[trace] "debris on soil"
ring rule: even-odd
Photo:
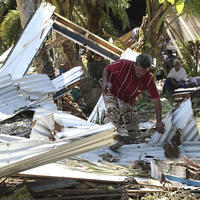
[[[115,157],[111,154],[110,153],[106,153],[101,155],[100,155],[103,159],[105,161],[110,162],[113,163],[111,162],[115,162],[119,161],[119,158]]]
[[[178,146],[176,144],[172,144],[168,143],[166,144],[165,144],[163,148],[164,148],[165,152],[165,156],[170,159],[175,159],[179,157],[179,152],[180,154]]]
[[[177,129],[176,133],[171,140],[171,142],[170,143],[166,143],[163,147],[165,151],[165,156],[170,159],[175,159],[179,157],[180,151],[178,146],[181,145],[182,141],[182,131],[181,129]]]

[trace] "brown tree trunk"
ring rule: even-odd
[[[21,23],[22,28],[24,29],[24,28],[33,15],[34,15],[35,11],[34,5],[32,0],[16,0],[17,4],[17,5],[19,12]]]

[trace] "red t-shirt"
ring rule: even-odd
[[[159,98],[159,94],[153,77],[151,73],[147,72],[144,77],[138,80],[136,80],[136,78],[134,74],[135,66],[135,62],[127,60],[121,59],[107,66],[106,69],[110,72],[110,76],[108,78],[108,82],[112,83],[112,87],[110,91],[111,93],[112,94],[125,102],[132,104],[130,105],[135,105],[136,97],[140,94],[146,90],[147,90],[150,95],[152,99],[155,98]]]

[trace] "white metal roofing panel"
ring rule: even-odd
[[[93,130],[94,131],[90,131],[90,133],[86,133],[80,129],[79,128],[79,133],[71,137],[57,141],[53,142],[49,140],[38,140],[42,138],[32,139],[23,139],[16,138],[12,136],[8,137],[3,137],[3,135],[0,135],[1,142],[0,143],[0,156],[1,154],[0,161],[0,166],[4,166],[8,164],[34,156],[40,153],[43,153],[57,148],[62,145],[67,145],[71,139],[75,140],[79,140],[81,138],[85,138],[103,131],[111,130],[112,128],[111,126],[107,126],[101,127],[100,125],[97,129],[96,125]],[[106,145],[109,140],[104,142]],[[98,147],[98,144],[95,145]],[[79,136],[82,135],[81,137]]]
[[[129,165],[133,164],[134,161],[139,160],[144,160],[148,161],[155,160],[169,160],[165,155],[163,147],[158,147],[151,144],[143,143],[140,144],[134,144],[124,145],[119,149],[119,153],[116,153],[112,151],[107,147],[106,147],[92,151],[85,153],[79,155],[79,157],[83,157],[83,158],[94,162],[98,162],[99,160],[103,160],[102,155],[108,154],[112,154],[116,159],[120,159],[116,161],[116,164],[125,165]],[[179,146],[180,154],[179,158],[174,161],[182,160],[182,155],[184,155],[188,157],[189,158],[200,158],[200,153],[199,155],[200,149],[200,142],[198,141],[191,141],[187,142],[183,142],[183,144]]]
[[[56,91],[62,90],[62,89],[66,88],[74,83],[75,83],[81,80],[82,77],[84,73],[83,72],[83,68],[80,66],[76,67],[75,67],[64,73],[52,80],[52,82],[54,85],[56,89]]]
[[[47,75],[45,74],[33,74],[31,75],[27,75],[21,78],[13,80],[13,84],[20,88],[19,93],[25,98],[32,100],[32,101],[38,99],[38,100],[41,99],[44,95],[49,94],[47,95],[53,94],[57,91]]]
[[[48,3],[43,2],[34,15],[28,24],[19,40],[16,45],[13,49],[8,57],[8,58],[0,70],[0,72],[1,76],[6,74],[10,74],[12,78],[13,79],[20,78],[24,75],[31,63],[35,55],[36,55],[47,36],[53,24],[53,20],[51,19],[50,19],[53,14],[55,7]]]
[[[51,135],[53,129],[54,131],[55,123],[56,121],[60,126],[64,126],[62,131],[56,131],[55,136],[56,139],[58,140],[64,137],[66,141],[70,142],[79,138],[86,137],[87,135],[94,134],[100,131],[104,131],[113,128],[113,125],[109,123],[101,126],[97,124],[91,123],[80,118],[67,113],[64,113],[60,111],[52,110],[47,110],[45,113],[45,109],[39,108],[38,108],[35,113],[34,118],[33,116],[33,121],[36,121],[36,123],[32,130],[30,137],[32,139],[44,139],[48,140],[48,139]]]
[[[106,131],[99,130],[101,131],[99,133],[87,135],[87,137],[67,144],[61,141],[56,143],[46,144],[52,147],[51,148],[51,149],[47,151],[42,151],[39,153],[33,155],[33,153],[31,156],[32,150],[33,149],[24,149],[20,148],[18,151],[17,155],[15,154],[16,150],[12,151],[1,151],[2,148],[11,148],[11,147],[15,148],[18,143],[13,145],[6,145],[2,143],[0,143],[2,147],[1,149],[0,147],[1,154],[7,155],[2,160],[3,166],[0,167],[0,177],[9,175],[21,172],[22,171],[37,167],[43,165],[77,155],[81,153],[89,151],[109,145],[113,144],[114,140],[113,139],[116,134],[116,132],[112,129],[110,129]],[[24,156],[20,157],[20,152],[24,151],[28,151],[29,150],[30,154],[29,156],[25,157]],[[9,160],[9,156],[11,156],[11,153],[16,156]],[[38,146],[41,147],[42,145]]]
[[[12,45],[10,48],[3,53],[0,57],[0,69],[6,59],[8,55],[13,47]]]
[[[129,48],[128,48],[121,54],[120,59],[128,59],[126,60],[136,61],[136,57],[140,54],[139,53]]]
[[[43,176],[48,177],[46,176],[55,177],[62,177],[73,179],[83,179],[92,180],[103,181],[121,182],[128,178],[127,176],[120,176],[109,174],[110,175],[104,174],[103,175],[100,171],[97,175],[97,173],[92,173],[80,171],[72,169],[69,168],[71,167],[66,166],[65,163],[53,163],[49,164],[32,169],[22,172],[19,174],[34,175],[39,176]],[[119,170],[117,168],[117,166],[115,170]],[[112,170],[114,171],[113,167]]]
[[[104,112],[105,114],[106,110],[105,104],[103,99],[103,95],[101,95],[99,99],[92,112],[88,118],[88,120],[86,121],[92,122],[94,123],[98,121],[100,124],[101,120],[100,120],[103,116],[104,118],[103,114]]]
[[[0,134],[0,143],[12,142],[16,141],[14,142],[25,140],[29,140],[27,138],[15,136],[12,136],[4,134]]]
[[[13,82],[8,74],[4,76],[0,77],[0,121],[2,121],[9,118],[35,104],[42,100],[50,98],[49,95],[53,93],[55,93],[55,89],[49,78],[45,75],[29,75],[17,80]],[[25,88],[28,88],[28,94],[25,89]]]
[[[174,111],[168,114],[163,121],[164,121],[165,125],[165,129],[166,129],[164,134],[160,134],[156,132],[153,136],[150,141],[150,143],[152,143],[156,146],[162,146],[164,142],[165,143],[169,142],[171,139],[175,134],[177,130],[178,129],[182,129],[183,134],[182,135],[182,141],[200,141],[200,135],[193,114],[193,112],[190,99],[186,100],[187,101],[182,102],[180,106]]]

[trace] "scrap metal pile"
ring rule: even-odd
[[[122,146],[118,153],[110,151],[108,146],[115,142],[116,130],[111,123],[101,124],[93,123],[101,120],[105,111],[105,106],[101,96],[93,111],[87,120],[62,111],[57,110],[54,100],[59,98],[66,93],[84,77],[82,67],[78,66],[51,80],[44,74],[25,75],[38,51],[48,35],[52,27],[58,32],[81,42],[81,38],[85,35],[85,30],[80,29],[75,25],[58,16],[57,21],[53,21],[52,16],[56,8],[47,3],[42,3],[21,37],[8,56],[0,70],[1,79],[0,84],[0,121],[6,126],[10,120],[18,119],[19,125],[23,127],[23,121],[20,117],[26,111],[34,111],[34,115],[28,117],[28,127],[24,136],[20,134],[14,123],[12,130],[16,134],[0,134],[0,190],[1,199],[47,199],[51,200],[72,199],[124,199],[139,198],[156,193],[160,196],[181,195],[179,191],[187,191],[195,193],[200,187],[199,175],[200,167],[199,161],[200,141],[199,128],[195,119],[199,111],[199,90],[193,93],[176,107],[169,111],[164,120],[166,129],[163,135],[154,131],[153,124],[145,134],[150,130],[155,132],[149,142]],[[137,56],[128,50],[128,55],[121,51],[117,47],[104,41],[93,34],[89,34],[87,39],[88,48],[111,60],[118,59],[120,54],[122,58]],[[40,24],[35,23],[40,16]],[[101,44],[97,45],[96,38]],[[34,25],[35,29],[30,28]],[[110,51],[105,50],[110,48]]]

